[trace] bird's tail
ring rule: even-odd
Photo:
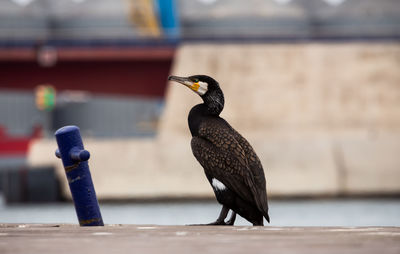
[[[267,200],[266,195],[264,200],[263,200],[258,208],[261,213],[266,220],[267,220],[269,224],[270,223],[270,219],[268,211],[269,211]]]
[[[269,211],[269,209],[268,204],[266,191],[263,191],[261,195],[261,202],[260,206],[261,206],[260,208],[261,212],[266,220],[267,220],[269,224],[270,223],[270,219],[268,211]]]
[[[270,222],[270,218],[268,212],[267,213],[263,213],[264,218],[266,219],[269,224]]]

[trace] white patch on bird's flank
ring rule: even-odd
[[[215,178],[213,178],[212,181],[212,185],[214,189],[218,191],[222,191],[226,189],[226,186],[221,182]]]
[[[208,83],[200,81],[199,82],[198,81],[199,87],[197,91],[198,94],[203,95],[208,91]]]

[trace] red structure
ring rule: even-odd
[[[6,131],[4,127],[0,126],[0,160],[3,156],[3,158],[16,157],[25,157],[28,151],[30,142],[34,139],[36,138],[40,138],[42,135],[42,131],[40,127],[36,127],[33,131],[31,136],[29,137],[17,137],[9,136]]]
[[[31,90],[38,85],[45,84],[52,84],[58,91],[67,90],[82,90],[100,94],[136,95],[156,97],[164,96],[166,84],[166,78],[169,73],[174,53],[174,48],[165,47],[147,48],[96,48],[54,48],[49,55],[42,55],[42,50],[26,49],[0,49],[0,67],[2,74],[0,78],[0,88]],[[47,58],[49,62],[41,65]]]

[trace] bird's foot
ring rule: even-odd
[[[217,219],[217,221],[207,224],[208,225],[223,225],[221,226],[226,225],[228,225],[224,222],[226,221],[221,220],[223,221],[218,221]]]
[[[208,226],[217,225],[221,226],[228,225],[230,224],[228,224],[223,221],[218,221],[217,219],[217,221],[205,224],[190,224],[187,226]]]
[[[211,223],[205,224],[193,224],[188,226],[208,226],[212,225],[225,226],[231,226],[234,224],[236,216],[236,213],[232,211],[232,214],[230,219],[226,222],[225,223],[225,218],[226,218],[229,211],[229,209],[228,207],[224,205],[221,210],[220,214],[216,221]]]

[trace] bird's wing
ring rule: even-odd
[[[231,127],[235,138],[243,149],[246,155],[249,167],[254,177],[255,183],[259,192],[259,195],[260,201],[265,218],[269,221],[268,210],[268,206],[265,175],[264,172],[263,167],[260,160],[252,147],[246,139],[235,130]]]
[[[205,139],[200,137],[193,137],[191,143],[193,153],[196,158],[203,167],[207,177],[216,178],[221,182],[229,189],[234,192],[243,199],[251,203],[255,203],[252,192],[246,183],[243,171],[239,169],[241,166],[239,160],[234,157],[226,151],[216,147],[212,143]]]
[[[207,174],[212,175],[233,191],[243,199],[255,204],[261,212],[268,211],[268,207],[265,211],[264,199],[261,195],[266,193],[260,193],[259,189],[265,188],[265,178],[264,185],[258,183],[256,176],[251,168],[244,149],[236,139],[231,127],[224,121],[215,120],[200,124],[199,133],[199,137],[193,137],[192,142],[192,149],[196,158],[203,167]]]

